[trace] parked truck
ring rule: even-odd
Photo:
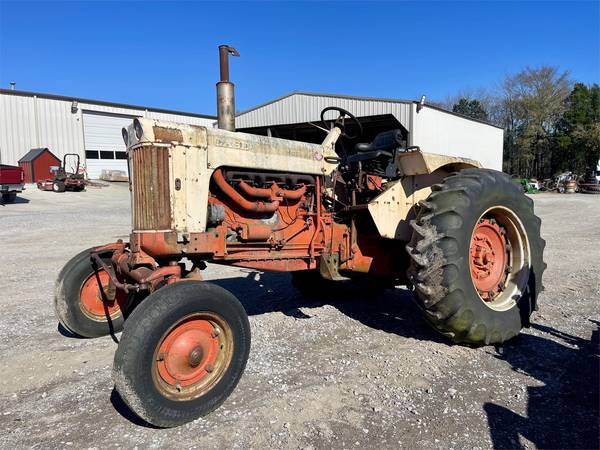
[[[18,166],[0,164],[0,191],[3,203],[11,203],[15,201],[17,194],[24,190],[24,173],[22,168]]]
[[[122,132],[129,158],[133,229],[127,242],[120,240],[82,251],[65,265],[57,278],[55,309],[62,325],[77,335],[93,337],[123,330],[114,359],[113,377],[116,388],[128,406],[145,421],[161,427],[177,426],[213,411],[230,395],[242,375],[250,351],[250,326],[244,307],[232,293],[201,278],[206,262],[263,270],[290,272],[299,289],[321,286],[335,289],[335,283],[366,279],[381,286],[408,285],[430,325],[454,342],[475,345],[502,344],[528,325],[542,287],[544,241],[540,235],[540,219],[534,214],[532,201],[503,173],[481,167],[480,162],[457,155],[443,156],[408,146],[402,129],[383,130],[369,142],[361,141],[362,123],[351,112],[332,106],[321,111],[322,143],[315,144],[236,132],[233,84],[229,81],[228,56],[238,52],[227,46],[220,46],[221,80],[217,84],[218,128],[187,125],[140,118]]]

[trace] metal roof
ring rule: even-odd
[[[302,111],[284,111],[289,108],[293,97],[298,96],[335,100],[343,102],[347,109],[359,116],[374,115],[386,113],[393,113],[402,124],[408,127],[410,118],[404,116],[409,109],[409,105],[420,103],[414,100],[373,97],[367,97],[338,94],[298,91],[294,91],[236,114],[236,126],[242,128],[261,126],[275,125],[278,119],[284,124],[294,123],[288,115],[293,114],[296,123],[317,120],[313,115],[315,109],[318,113],[322,109],[318,103],[324,103],[313,100],[314,107],[309,107],[306,103],[302,105],[293,105],[296,109]],[[473,118],[426,103],[424,107],[435,109],[468,120],[481,123],[501,129],[503,128],[489,122]],[[275,110],[271,113],[257,114],[258,110],[269,107],[275,109],[274,105],[279,102],[286,103],[286,107]],[[249,113],[253,113],[254,118],[250,119]],[[372,106],[379,103],[380,107]],[[374,104],[368,107],[366,103]],[[306,117],[310,115],[310,120]],[[307,120],[297,120],[303,118]],[[329,104],[324,106],[333,106]]]
[[[87,103],[112,107],[122,108],[126,108],[145,111],[146,110],[154,112],[164,113],[203,118],[216,120],[216,116],[166,109],[156,108],[144,106],[112,102],[75,97],[51,94],[28,91],[5,89],[0,87],[0,94],[14,95],[18,96],[33,97],[67,101],[76,101],[80,103]]]
[[[343,98],[345,99],[367,101],[375,101],[395,103],[405,103],[410,104],[415,102],[411,100],[378,98],[376,97],[369,97],[355,96],[339,94],[321,93],[302,91],[293,91],[289,93],[241,112],[237,113],[236,117],[279,101],[294,95],[303,95],[317,97]]]
[[[60,160],[47,148],[36,148],[32,149],[21,158],[19,159],[18,163],[25,162],[29,162],[33,161],[39,157],[40,155],[46,151],[52,155],[52,156],[58,160]]]
[[[406,129],[410,128],[412,102],[408,101],[377,99],[358,97],[298,92],[294,92],[244,112],[236,116],[236,128],[250,128],[260,126],[270,126],[312,122],[319,120],[319,112],[326,107],[335,106],[343,108],[350,111],[358,117],[374,116],[388,114],[392,114]]]

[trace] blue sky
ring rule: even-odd
[[[423,94],[438,101],[459,91],[496,86],[502,77],[528,66],[555,65],[571,72],[572,79],[589,83],[600,82],[600,1],[577,2],[372,2],[296,3],[104,2],[0,2],[0,86],[7,87],[10,81],[17,81],[17,89],[99,99],[210,114],[215,114],[215,83],[218,77],[217,44],[226,43],[236,47],[242,55],[231,62],[232,79],[236,84],[237,109],[243,110],[295,90],[301,90],[367,96],[416,99]]]

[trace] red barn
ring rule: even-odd
[[[51,167],[61,166],[61,160],[57,157],[47,148],[38,148],[36,149],[32,149],[18,161],[19,166],[23,168],[24,172],[24,179],[25,183],[32,183],[49,178],[53,178],[54,174],[50,171]]]

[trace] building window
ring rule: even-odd
[[[127,159],[127,153],[123,151],[115,151],[116,159],[125,160]]]
[[[99,152],[94,150],[86,150],[85,153],[86,159],[99,159]]]
[[[103,159],[115,159],[114,156],[114,152],[112,151],[100,151],[100,158]]]

